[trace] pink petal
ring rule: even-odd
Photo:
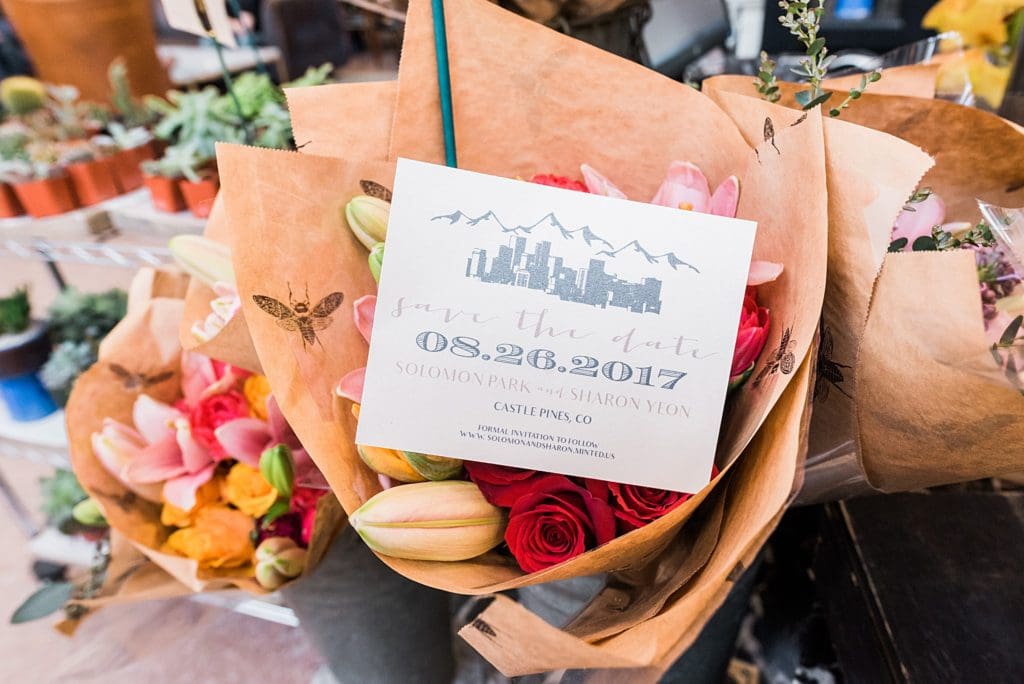
[[[345,375],[339,382],[335,390],[336,394],[357,403],[361,403],[361,400],[365,378],[365,367],[351,371]]]
[[[626,195],[620,190],[605,176],[593,168],[586,164],[581,164],[581,170],[585,185],[590,193],[600,195],[621,199],[626,199]]]
[[[195,473],[176,477],[165,482],[163,489],[163,499],[168,503],[184,511],[190,511],[196,504],[196,493],[198,489],[212,478],[216,465],[212,464]]]
[[[375,309],[377,298],[375,295],[366,295],[356,300],[353,305],[355,325],[366,341],[370,342],[374,318]]]
[[[198,353],[186,351],[181,356],[182,380],[182,387],[185,403],[192,408],[202,399],[208,387],[216,381],[216,376],[211,359]]]
[[[779,263],[754,260],[751,264],[748,276],[747,286],[751,287],[771,282],[777,279],[783,273],[783,265]]]
[[[175,434],[171,433],[163,439],[148,446],[142,450],[130,461],[123,467],[122,476],[128,481],[135,483],[154,483],[180,476],[188,472],[182,460],[182,456]]]
[[[946,211],[945,204],[939,196],[933,193],[925,200],[909,205],[913,211],[903,210],[898,217],[892,235],[892,239],[907,238],[911,245],[917,237],[930,236],[934,226],[940,225],[944,222]]]
[[[267,425],[269,432],[270,439],[274,443],[288,442],[290,438],[294,437],[294,433],[283,414],[275,397],[271,394],[267,400]]]
[[[137,396],[133,409],[133,420],[135,427],[148,444],[152,444],[163,440],[174,433],[172,422],[184,418],[183,414],[173,407],[158,401],[144,394]]]
[[[731,218],[736,216],[740,194],[740,182],[736,176],[730,176],[717,187],[712,196],[710,207],[710,213],[716,215]]]
[[[664,181],[651,201],[652,204],[707,213],[710,205],[711,195],[707,179],[697,166],[689,162],[676,161],[670,165]]]
[[[215,437],[230,457],[254,467],[258,467],[260,455],[272,443],[272,436],[267,424],[257,418],[240,418],[221,425],[214,432]]]
[[[189,473],[194,473],[208,466],[213,460],[208,450],[198,442],[194,436],[189,421],[185,419],[181,419],[175,422],[176,438],[181,452],[184,465]]]

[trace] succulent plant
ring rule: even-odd
[[[29,300],[27,287],[18,288],[10,296],[0,299],[0,334],[16,334],[24,331],[29,327],[31,320],[30,314],[31,308]]]
[[[0,81],[0,102],[3,106],[4,110],[16,116],[25,114],[42,108],[46,101],[47,92],[44,84],[36,79],[26,76],[11,76]]]

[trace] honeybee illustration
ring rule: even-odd
[[[839,363],[832,359],[834,344],[833,336],[829,328],[822,322],[820,343],[817,360],[817,376],[813,395],[813,399],[817,401],[825,401],[828,397],[832,386],[845,396],[851,397],[841,386],[845,379],[842,370],[851,368],[851,366]]]
[[[360,180],[360,186],[365,194],[390,203],[392,200],[392,191],[379,183],[369,180]]]
[[[148,375],[143,373],[135,373],[116,363],[111,363],[109,367],[112,373],[121,379],[123,385],[126,390],[133,390],[146,388],[160,384],[168,380],[174,376],[174,371],[167,371],[152,375]]]
[[[768,375],[773,375],[780,371],[784,374],[789,374],[795,369],[795,356],[789,349],[790,345],[796,342],[791,337],[791,327],[787,327],[784,331],[778,347],[770,356],[767,361],[765,366],[754,380],[753,387],[758,388]]]
[[[305,299],[295,302],[289,283],[288,288],[288,306],[271,297],[263,295],[253,295],[253,299],[259,308],[274,317],[278,326],[288,331],[300,331],[304,346],[318,344],[324,348],[315,331],[328,329],[332,322],[331,314],[341,305],[344,295],[340,292],[334,292],[327,295],[311,308],[308,283],[306,287]]]

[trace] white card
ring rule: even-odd
[[[204,26],[199,14],[195,0],[161,0],[168,24],[173,28],[207,38],[209,34]],[[204,0],[205,10],[216,40],[223,45],[233,48],[239,47],[231,27],[230,20],[227,12],[225,0]]]
[[[687,492],[696,492],[708,483],[715,453],[756,227],[755,223],[569,191],[402,159],[398,165],[357,437],[362,444]]]

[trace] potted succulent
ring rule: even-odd
[[[113,165],[108,157],[103,157],[98,149],[86,142],[82,142],[63,143],[59,145],[59,163],[64,166],[69,174],[77,196],[82,206],[90,206],[122,194],[116,177]]]
[[[57,407],[49,393],[39,379],[37,372],[47,360],[51,349],[45,322],[31,320],[27,289],[19,288],[11,296],[0,299],[0,395],[12,419],[21,422],[40,419],[56,411]]]
[[[140,188],[143,184],[142,162],[154,159],[156,155],[152,146],[153,136],[145,127],[140,126],[129,129],[117,122],[110,122],[107,127],[108,135],[95,136],[92,141],[94,145],[110,151],[109,160],[122,191],[126,192]]]
[[[24,172],[26,163],[24,158],[28,137],[23,131],[8,129],[0,131],[0,218],[9,218],[22,215],[25,211],[13,190],[11,183],[20,179],[20,173]],[[0,82],[0,92],[2,92],[2,82]]]
[[[180,167],[183,175],[178,184],[187,206],[193,215],[200,218],[207,218],[210,213],[219,188],[219,179],[213,158],[200,155],[195,155],[190,163],[184,160]]]
[[[186,206],[178,181],[182,178],[181,172],[175,162],[173,157],[177,154],[174,147],[169,147],[160,159],[143,162],[141,166],[143,173],[143,181],[151,196],[151,200],[155,208],[160,211],[172,213],[183,211]]]
[[[13,161],[13,168],[8,169],[7,178],[21,204],[29,215],[35,218],[40,218],[67,212],[79,207],[79,203],[69,176],[65,170],[56,163],[56,151],[52,144],[37,142],[28,144],[27,159]]]

